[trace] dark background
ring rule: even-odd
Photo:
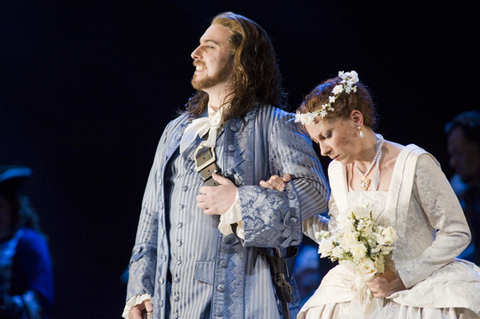
[[[34,173],[24,188],[40,214],[43,229],[49,236],[53,256],[57,292],[55,318],[119,318],[124,305],[125,287],[119,279],[128,263],[134,240],[141,199],[157,142],[165,125],[194,92],[189,83],[194,70],[190,54],[215,14],[230,10],[253,19],[265,28],[272,38],[280,62],[286,91],[293,111],[316,84],[337,74],[339,70],[356,70],[361,78],[373,91],[381,119],[378,130],[385,138],[404,144],[415,143],[430,151],[440,162],[446,174],[450,175],[443,126],[458,112],[478,108],[478,95],[480,84],[478,55],[480,34],[476,1],[320,1],[58,1],[0,0],[0,163],[30,166]]]

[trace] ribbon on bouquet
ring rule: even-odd
[[[377,318],[385,302],[385,298],[375,298],[370,290],[366,284],[368,277],[363,277],[355,274],[355,278],[353,283],[356,290],[355,295],[350,305],[350,318],[354,318],[358,317],[358,313],[364,313],[363,319],[372,319]],[[385,258],[385,269],[395,269],[394,263],[391,258],[391,254]]]
[[[361,318],[370,319],[377,318],[378,314],[381,310],[383,306],[384,302],[384,298],[374,298],[372,293],[369,289],[364,280],[363,281],[359,276],[355,279],[356,293],[350,305],[350,318],[357,318],[359,313],[363,313],[365,315]]]

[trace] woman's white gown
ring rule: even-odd
[[[325,276],[316,292],[305,304],[297,318],[304,319],[334,318],[338,319],[385,318],[399,319],[480,318],[480,268],[466,260],[454,259],[468,246],[470,239],[470,232],[458,200],[435,159],[422,149],[414,145],[409,145],[401,151],[396,162],[390,186],[388,191],[348,191],[345,166],[337,162],[332,162],[329,167],[329,175],[332,192],[329,215],[331,219],[329,229],[334,229],[337,216],[352,207],[370,203],[379,222],[395,227],[400,238],[396,242],[392,258],[395,268],[407,289],[393,294],[387,298],[373,298],[364,285],[356,279],[353,267],[343,264],[336,266]],[[314,239],[314,232],[324,227],[317,219],[310,219],[303,223],[305,233]]]

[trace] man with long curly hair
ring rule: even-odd
[[[258,24],[238,14],[227,12],[218,15],[200,39],[200,44],[191,54],[195,68],[191,85],[198,91],[189,101],[186,109],[166,127],[160,141],[145,191],[136,239],[130,263],[126,306],[123,314],[125,318],[140,319],[144,315],[149,318],[294,318],[299,309],[299,295],[293,280],[281,282],[282,287],[292,287],[292,300],[285,300],[272,281],[284,277],[270,269],[273,251],[278,254],[300,243],[302,238],[301,223],[303,219],[326,211],[329,192],[321,165],[308,137],[297,129],[293,115],[280,109],[287,103],[274,50],[268,35]],[[274,175],[292,174],[292,181],[274,188],[263,181]]]

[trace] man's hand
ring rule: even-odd
[[[204,213],[208,215],[222,215],[226,213],[230,208],[234,202],[236,197],[237,187],[228,179],[214,173],[213,173],[211,177],[221,185],[215,186],[202,186],[199,190],[201,194],[196,197],[197,202],[199,208],[204,209]]]
[[[366,282],[366,284],[376,299],[377,298],[387,297],[395,292],[407,289],[406,288],[401,279],[397,275],[395,271],[389,270],[387,269],[382,275],[376,276],[372,279]]]
[[[144,300],[142,303],[131,308],[129,316],[130,316],[130,319],[143,319],[143,312],[146,310],[147,313],[152,313],[153,311],[153,306],[150,300]]]
[[[260,181],[260,186],[271,189],[276,189],[279,191],[283,191],[285,188],[285,183],[289,182],[291,180],[291,176],[290,174],[286,174],[282,177],[277,176],[279,175],[275,175],[271,176],[269,180],[265,182],[264,180]]]

